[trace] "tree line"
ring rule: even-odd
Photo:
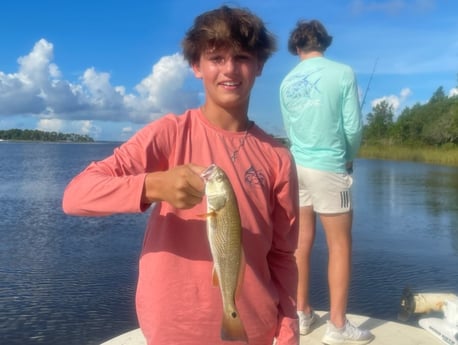
[[[383,101],[373,107],[371,112],[367,116],[367,123],[364,127],[363,136],[363,143],[371,145],[386,145],[429,146],[453,148],[458,146],[458,95],[448,97],[441,85],[433,94],[427,104],[416,104],[410,108],[406,107],[399,116],[395,119],[392,105],[385,101]]]
[[[38,130],[31,130],[11,129],[9,130],[0,130],[0,139],[4,140],[31,141],[38,141],[61,142],[94,142],[94,139],[87,135],[82,135],[71,133],[60,133],[54,131],[50,132]]]

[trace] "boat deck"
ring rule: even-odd
[[[360,315],[348,314],[347,317],[353,324],[369,330],[375,335],[375,339],[369,345],[438,345],[442,344],[438,339],[420,327],[415,327],[395,322],[361,316]],[[301,336],[300,345],[322,345],[321,340],[324,334],[326,326],[326,321],[329,317],[328,312],[316,311],[320,318],[311,332],[305,336]],[[146,342],[140,330],[136,329],[116,337],[101,344],[102,345],[146,345]]]

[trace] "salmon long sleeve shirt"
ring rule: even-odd
[[[199,109],[192,109],[179,116],[169,114],[147,125],[104,160],[92,163],[69,183],[63,195],[63,209],[67,214],[93,216],[146,211],[152,205],[142,204],[141,198],[145,176],[150,172],[166,170],[179,165],[190,163],[207,166],[213,163],[221,167],[227,174],[237,197],[242,222],[242,239],[246,262],[243,284],[236,303],[248,335],[250,345],[271,345],[275,337],[277,345],[299,345],[299,338],[295,299],[297,284],[297,269],[294,256],[298,235],[298,212],[297,181],[295,165],[288,149],[254,124],[246,133],[225,131],[210,124]],[[136,297],[136,307],[139,324],[149,345],[184,345],[221,344],[220,331],[223,310],[219,288],[212,285],[212,260],[206,232],[205,220],[200,216],[206,212],[205,198],[200,204],[188,210],[177,209],[165,202],[157,202],[151,209],[139,262],[139,273]],[[231,155],[237,150],[236,160],[232,162]]]

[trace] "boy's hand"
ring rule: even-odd
[[[202,201],[205,191],[205,184],[200,175],[202,171],[206,168],[192,164],[188,164],[175,167],[167,171],[150,173],[146,176],[143,189],[142,202],[147,203],[152,203],[158,201],[166,201],[176,208],[185,209],[191,208]]]

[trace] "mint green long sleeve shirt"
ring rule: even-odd
[[[291,150],[297,164],[310,168],[344,174],[346,162],[351,161],[355,158],[360,147],[362,132],[362,122],[356,77],[351,67],[328,59],[324,57],[314,57],[303,60],[285,76],[280,87],[280,104],[286,133],[291,142]]]

